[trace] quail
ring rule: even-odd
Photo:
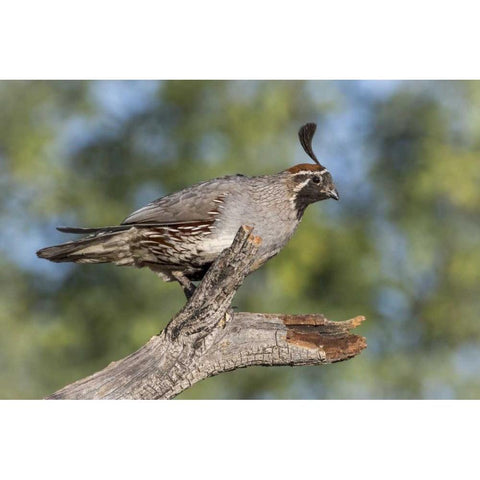
[[[306,207],[311,203],[330,198],[338,200],[339,196],[329,171],[321,165],[312,149],[312,139],[316,130],[316,123],[307,123],[300,128],[298,136],[304,150],[315,163],[302,163],[276,174],[251,177],[238,174],[217,178],[197,184],[156,200],[129,215],[120,225],[96,228],[57,227],[62,233],[89,234],[81,239],[42,249],[37,252],[37,256],[55,262],[96,263],[113,263],[120,266],[148,267],[166,281],[178,281],[189,298],[195,288],[192,282],[201,279],[217,256],[232,243],[234,237],[241,225],[250,225],[262,240],[255,265],[256,269],[279,252],[291,238],[300,222]]]

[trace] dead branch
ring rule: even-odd
[[[189,301],[160,334],[153,337],[141,348],[125,358],[110,364],[103,370],[69,385],[46,398],[53,399],[167,399],[172,398],[202,379],[239,368],[255,365],[272,366],[289,365],[293,366],[326,364],[349,359],[360,353],[366,346],[365,338],[349,332],[365,319],[361,316],[342,322],[332,322],[320,314],[302,315],[247,313],[233,313],[230,307],[234,295],[246,276],[254,269],[255,256],[262,240],[253,235],[250,227],[243,226],[239,230],[231,246],[220,255],[209,270]]]

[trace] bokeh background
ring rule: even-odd
[[[319,123],[313,146],[321,162],[331,170],[341,196],[341,202],[326,201],[309,207],[295,236],[279,255],[247,279],[233,302],[240,310],[293,313],[322,312],[335,321],[363,314],[368,320],[357,332],[367,337],[368,349],[350,361],[319,367],[247,368],[207,379],[183,393],[179,398],[359,399],[364,398],[480,398],[480,82],[462,81],[0,81],[0,398],[40,398],[132,352],[161,330],[185,302],[179,285],[162,283],[151,271],[100,265],[55,264],[36,258],[36,249],[73,238],[55,231],[56,225],[95,226],[118,224],[133,210],[158,197],[206,179],[232,173],[252,175],[278,172],[298,162],[309,161],[297,141],[297,129],[308,120]]]

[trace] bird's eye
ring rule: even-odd
[[[320,183],[320,178],[318,176],[314,176],[312,180],[313,182],[317,184]]]

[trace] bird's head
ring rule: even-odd
[[[319,162],[312,149],[312,139],[316,130],[316,124],[312,123],[307,123],[298,131],[300,142],[306,153],[314,160],[315,164],[298,164],[282,172],[287,175],[289,180],[293,195],[293,199],[299,211],[303,213],[303,211],[309,204],[330,198],[339,200],[339,195],[337,191],[330,172],[323,166]]]

